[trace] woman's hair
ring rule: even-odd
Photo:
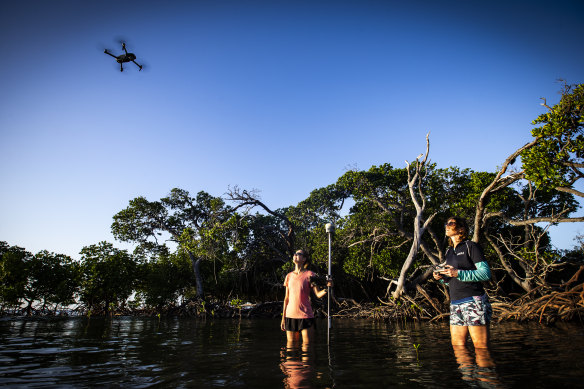
[[[301,252],[303,257],[304,257],[305,261],[303,265],[303,268],[307,269],[311,262],[310,258],[306,250],[302,249],[299,249],[294,252],[297,253]]]
[[[449,221],[453,221],[456,223],[455,230],[461,241],[468,239],[469,232],[469,228],[467,223],[465,219],[464,218],[456,217],[449,217],[447,220],[447,224]],[[452,238],[448,237],[448,242],[449,246],[453,246]]]

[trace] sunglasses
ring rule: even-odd
[[[457,225],[456,222],[453,221],[445,223],[445,227],[452,227]]]
[[[294,256],[304,256],[304,254],[302,253],[295,253]]]

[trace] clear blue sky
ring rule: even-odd
[[[540,96],[557,103],[560,77],[571,83],[584,83],[584,3],[580,1],[326,1],[310,0],[220,1],[3,1],[0,6],[0,239],[35,253],[43,249],[76,257],[83,246],[106,240],[119,246],[110,233],[111,218],[138,195],[157,201],[176,186],[194,193],[203,190],[220,197],[231,186],[260,190],[262,198],[272,209],[292,205],[306,198],[312,190],[335,182],[348,168],[364,169],[387,162],[399,168],[425,150],[425,134],[430,130],[430,159],[441,167],[455,166],[493,172],[509,154],[530,140],[531,121],[543,112]],[[121,54],[116,38],[123,37],[147,69],[141,72],[131,63],[122,74],[103,48]],[[552,234],[556,246],[568,249],[584,226],[570,225]]]

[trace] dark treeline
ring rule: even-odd
[[[29,314],[74,306],[86,313],[101,314],[140,312],[213,315],[223,306],[240,310],[243,301],[266,304],[283,299],[283,278],[293,268],[290,260],[295,249],[303,248],[309,251],[316,272],[325,274],[328,256],[328,237],[323,225],[332,221],[336,227],[332,241],[335,315],[387,318],[402,316],[432,319],[447,314],[447,291],[431,278],[432,265],[442,262],[446,246],[443,223],[452,215],[465,217],[473,227],[473,240],[481,243],[494,275],[487,286],[500,319],[570,320],[581,317],[584,307],[583,289],[584,241],[581,236],[572,250],[554,249],[547,228],[558,223],[584,221],[574,215],[584,194],[575,189],[584,167],[584,144],[582,111],[584,104],[584,85],[565,85],[558,105],[547,106],[548,112],[536,118],[529,143],[511,153],[496,172],[481,172],[453,167],[443,169],[429,162],[430,141],[427,136],[425,152],[401,169],[387,164],[360,171],[347,171],[336,182],[315,190],[297,205],[275,210],[261,200],[257,192],[235,187],[219,198],[202,191],[193,196],[184,189],[173,188],[167,197],[155,201],[139,196],[113,216],[112,231],[117,240],[137,245],[132,254],[105,241],[82,248],[79,260],[44,250],[34,255],[21,248],[0,242],[0,301],[3,312],[18,308]],[[282,310],[277,304],[272,304],[274,315]]]

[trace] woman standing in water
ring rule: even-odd
[[[315,321],[313,312],[310,301],[310,290],[312,289],[317,297],[321,298],[327,293],[327,289],[320,290],[315,286],[311,284],[311,278],[317,275],[315,273],[307,269],[310,262],[305,250],[298,250],[294,255],[293,260],[295,267],[294,271],[287,274],[284,284],[286,288],[286,294],[284,299],[281,329],[287,333],[287,340],[289,344],[298,340],[301,332],[303,344],[307,344],[312,341],[314,334]],[[327,284],[328,288],[332,286],[332,281],[328,280]]]
[[[450,323],[451,341],[453,346],[462,346],[466,345],[467,336],[470,335],[475,348],[488,348],[489,336],[489,325],[492,314],[492,308],[481,282],[489,280],[491,276],[490,269],[484,257],[482,249],[478,244],[468,240],[468,226],[465,220],[461,218],[453,217],[448,219],[445,227],[446,235],[449,239],[449,247],[446,253],[446,269],[433,273],[434,278],[448,284],[450,297]]]

